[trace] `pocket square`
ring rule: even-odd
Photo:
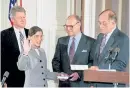
[[[87,50],[82,50],[82,52],[87,52]]]

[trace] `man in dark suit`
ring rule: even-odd
[[[99,15],[99,21],[100,33],[97,38],[96,42],[95,42],[91,53],[91,57],[94,63],[93,62],[94,67],[93,65],[90,69],[94,70],[105,69],[114,69],[118,71],[125,71],[125,69],[127,65],[129,58],[129,40],[128,36],[121,32],[118,28],[116,22],[117,24],[117,19],[116,14],[112,11],[108,9],[104,11]],[[111,83],[97,83],[93,86],[102,87],[112,87],[115,86]],[[119,85],[116,86],[124,86],[119,84]]]
[[[58,43],[57,44],[55,53],[54,57],[52,61],[53,71],[56,72],[62,72],[67,73],[65,74],[70,76],[68,77],[72,77],[68,80],[60,80],[59,82],[59,86],[62,87],[81,87],[86,86],[88,85],[83,82],[83,72],[81,71],[71,70],[70,65],[86,65],[91,64],[89,60],[89,56],[91,45],[93,44],[94,40],[93,38],[87,36],[82,33],[81,32],[81,24],[80,19],[79,17],[75,15],[70,15],[67,20],[65,26],[64,24],[65,29],[68,34],[68,36],[62,37],[58,39]]]
[[[23,48],[22,46],[23,40],[27,38],[28,32],[28,30],[24,28],[26,24],[26,12],[24,8],[19,6],[15,6],[11,9],[10,16],[11,14],[11,19],[13,23],[13,27],[6,29],[2,31],[1,32],[1,65],[2,63],[1,67],[2,71],[1,76],[2,78],[5,71],[8,71],[10,74],[6,82],[9,88],[10,87],[23,87],[25,78],[25,75],[23,71],[19,71],[17,67],[18,55],[19,57],[20,51],[21,53]]]

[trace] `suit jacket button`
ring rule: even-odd
[[[45,85],[44,86],[45,88]]]
[[[44,78],[43,80],[45,80]]]
[[[44,74],[43,71],[42,74]]]
[[[42,60],[39,61],[42,62]]]
[[[43,66],[40,67],[43,68]]]

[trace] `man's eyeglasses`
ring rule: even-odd
[[[72,25],[63,25],[65,29],[68,28],[73,28],[77,23],[79,23],[78,21],[76,24]]]

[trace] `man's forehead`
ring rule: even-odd
[[[23,12],[16,12],[14,16],[15,17],[23,16],[26,17],[26,14]]]
[[[99,20],[108,20],[108,14],[102,14],[99,16]]]
[[[76,19],[72,18],[68,18],[70,19],[67,19],[66,23],[68,23],[72,24],[76,22]]]

